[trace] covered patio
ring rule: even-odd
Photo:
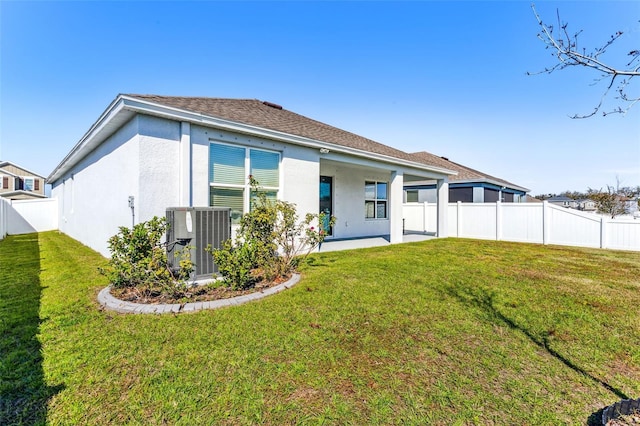
[[[326,252],[348,250],[381,246],[390,245],[390,235],[381,235],[383,236],[371,237],[328,240],[323,242],[319,248],[319,252]],[[437,238],[434,233],[426,233],[408,232],[402,235],[402,243],[423,241]]]

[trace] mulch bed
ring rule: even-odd
[[[186,303],[224,299],[260,292],[285,282],[291,278],[290,274],[272,281],[262,281],[247,289],[239,290],[233,290],[224,286],[219,281],[206,285],[198,285],[192,286],[174,296],[149,289],[142,289],[133,287],[123,288],[111,288],[111,295],[121,300],[134,303],[147,304],[165,304]]]

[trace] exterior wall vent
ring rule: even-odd
[[[191,246],[191,259],[195,265],[195,270],[192,278],[199,279],[217,273],[218,269],[211,255],[204,250],[209,244],[213,248],[221,248],[224,241],[231,239],[231,210],[227,208],[201,207],[172,207],[166,209],[166,217],[168,225],[167,236],[167,254],[170,267],[179,267],[179,254],[187,246]]]

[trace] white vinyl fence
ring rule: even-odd
[[[449,203],[448,210],[448,229],[450,237],[474,238],[546,244],[550,244],[640,251],[640,220],[626,219],[612,219],[602,216],[556,206],[546,203],[458,203]],[[405,232],[436,232],[437,212],[435,203],[407,203],[402,206]]]
[[[14,235],[35,232],[41,232],[58,229],[58,208],[57,199],[52,198],[28,200],[13,200],[11,201],[0,198],[0,239],[2,239],[8,234]]]
[[[8,233],[8,210],[10,207],[10,202],[0,197],[0,240],[4,239],[4,238]]]

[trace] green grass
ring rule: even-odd
[[[59,233],[11,236],[0,242],[0,380],[0,424],[339,424],[585,424],[595,411],[623,398],[640,398],[640,253],[622,252],[456,239],[447,239],[361,250],[313,255],[303,269],[303,279],[294,288],[254,303],[214,311],[162,316],[123,315],[98,309],[96,293],[108,283],[95,270],[106,261],[96,253]]]

